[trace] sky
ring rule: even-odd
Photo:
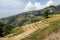
[[[18,14],[22,12],[30,11],[35,10],[40,10],[51,5],[56,5],[60,4],[60,0],[0,0],[0,18],[2,18],[14,15]]]

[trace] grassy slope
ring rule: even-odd
[[[60,14],[56,15],[55,15],[51,18],[47,19],[49,22],[50,24],[51,25],[43,29],[40,29],[33,33],[28,37],[24,39],[21,40],[42,40],[47,36],[48,36],[53,32],[57,30],[59,27],[60,29],[59,25],[60,23],[59,19],[60,21]],[[13,31],[13,33],[16,33],[13,35],[20,34],[20,32],[21,30],[20,29],[19,27],[18,29]],[[56,20],[52,20],[51,22],[51,19],[58,19]],[[44,22],[47,20],[42,20]],[[37,25],[39,24],[38,22]],[[39,25],[42,26],[44,25]],[[19,32],[18,30],[20,30]],[[16,32],[17,30],[18,32]],[[4,40],[4,38],[2,39]]]
[[[35,28],[39,28],[42,29],[48,26],[48,21],[44,20],[37,22],[29,24],[27,24],[24,26],[13,29],[11,34],[13,34],[9,36],[15,36],[24,32],[35,29]]]
[[[13,34],[9,36],[13,36],[23,33],[24,31],[22,27],[18,28],[13,29],[11,34]]]
[[[25,28],[23,27],[13,29],[11,34],[14,34],[11,36],[14,36],[22,33],[26,30],[23,29],[27,29],[27,25],[29,25],[28,23]],[[59,19],[59,15],[60,17],[59,13],[58,15],[54,15],[53,17],[48,19],[50,23],[51,22],[55,20]],[[46,26],[42,24],[44,23],[48,24],[48,20],[46,23],[45,21],[47,20],[42,20],[43,23],[41,24],[40,25],[39,22],[34,23],[36,27],[37,25],[39,27],[39,25],[42,26]],[[40,27],[40,28],[44,28],[42,27]],[[58,18],[57,19],[57,17],[58,17]],[[54,20],[54,18],[55,18],[55,19]]]
[[[52,33],[57,31],[60,27],[59,28],[60,24],[59,26],[60,22],[60,14],[56,15],[52,16],[54,17],[48,19],[50,23],[50,26],[44,29],[40,29],[33,33],[28,37],[24,39],[21,40],[42,40],[47,36],[48,36]]]

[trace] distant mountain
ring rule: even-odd
[[[43,17],[44,13],[44,10],[50,8],[54,11],[53,12],[52,14],[60,13],[60,5],[55,6],[51,5],[53,6],[50,6],[41,10],[38,10],[26,12],[13,16],[5,18],[2,18],[0,21],[1,22],[7,24],[14,25],[12,26],[18,27],[28,24],[36,22],[41,20],[45,18]]]

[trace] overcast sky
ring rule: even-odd
[[[0,18],[6,17],[18,14],[21,12],[24,12],[34,10],[38,10],[42,9],[51,5],[56,5],[60,4],[60,0],[0,0]]]

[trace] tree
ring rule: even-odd
[[[44,12],[44,18],[46,19],[50,17],[48,16],[50,12],[51,9],[46,9]]]
[[[6,24],[0,22],[0,37],[3,37],[11,33],[11,32],[14,27],[10,25]]]

